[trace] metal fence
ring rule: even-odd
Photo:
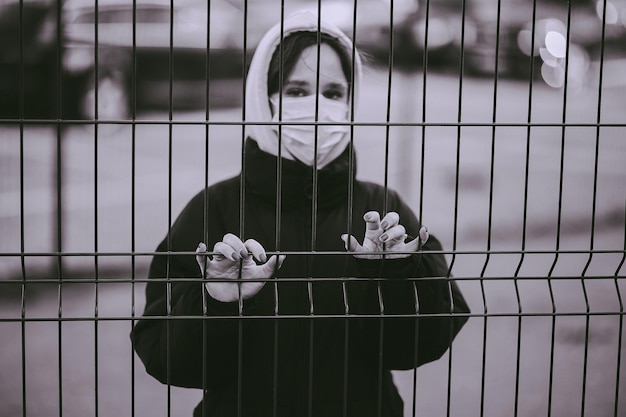
[[[549,0],[379,1],[166,1],[128,0],[42,1],[11,0],[0,4],[2,114],[0,118],[0,227],[2,234],[0,245],[0,416],[190,415],[204,392],[161,383],[147,374],[128,337],[146,307],[145,288],[151,259],[178,254],[193,257],[192,250],[175,251],[168,231],[187,203],[196,193],[226,178],[246,175],[246,128],[254,123],[247,108],[245,74],[262,33],[296,9],[307,8],[333,21],[353,40],[366,59],[358,111],[350,121],[350,163],[357,171],[357,179],[382,184],[386,202],[394,189],[442,244],[448,272],[433,279],[458,286],[469,306],[468,320],[443,357],[415,369],[393,371],[393,381],[404,401],[404,416],[623,416],[626,412],[624,389],[624,262],[626,258],[626,110],[623,46],[626,42],[626,3],[610,0],[553,2]],[[313,288],[321,279],[310,272],[306,277],[285,280],[307,285],[310,312],[281,315],[277,296],[274,315],[243,315],[243,300],[239,297],[239,362],[244,348],[242,327],[267,319],[322,323],[328,319],[353,320],[359,317],[348,305],[345,286],[362,281],[385,282],[381,278],[332,277],[343,289],[343,313],[316,312]],[[352,257],[343,250],[282,251],[278,241],[272,254],[323,260]],[[156,279],[167,286],[167,327],[181,318],[172,313],[173,278],[168,271]],[[314,191],[307,228],[318,229],[318,201]],[[345,226],[364,213],[353,213],[353,181],[347,191],[351,215]],[[240,234],[254,222],[239,208]],[[312,380],[316,365],[311,362],[299,371]],[[237,415],[246,415],[238,387]],[[277,209],[275,231],[280,236],[282,211]],[[204,322],[225,319],[203,312]],[[204,223],[198,232],[206,238],[211,232]],[[382,303],[373,319],[386,317]],[[154,249],[165,236],[164,253]],[[429,317],[417,310],[406,318]],[[312,403],[302,414],[315,415]],[[284,171],[278,167],[278,189]],[[349,365],[336,374],[343,379]]]

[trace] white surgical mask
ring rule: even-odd
[[[281,125],[282,127],[277,124],[271,127],[277,134],[281,130],[281,137],[283,149],[290,153],[293,157],[310,166],[314,166],[314,161],[317,156],[317,169],[321,169],[340,155],[345,149],[349,142],[349,128],[347,124],[334,125],[296,124]],[[305,122],[314,122],[316,113],[316,101],[320,100],[317,106],[317,122],[348,122],[348,106],[345,102],[329,99],[321,95],[310,95],[302,97],[282,97],[282,114],[281,121],[290,123]],[[279,104],[278,97],[271,97],[274,111],[272,122],[279,123]],[[315,148],[316,144],[315,137],[317,132],[317,154]]]

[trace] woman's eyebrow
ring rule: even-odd
[[[309,84],[309,82],[304,80],[299,80],[289,79],[285,84],[285,85],[304,86],[308,86]]]
[[[326,84],[325,87],[330,88],[343,90],[347,89],[347,85],[343,83],[333,82]]]
[[[330,90],[336,90],[344,92],[348,90],[347,84],[339,82],[330,82],[320,86],[319,91]],[[312,87],[309,81],[303,80],[293,79],[289,79],[284,85],[284,87],[293,87],[308,88],[312,88]]]

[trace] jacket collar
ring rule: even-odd
[[[274,207],[276,203],[277,175],[279,158],[260,149],[255,139],[247,138],[245,145],[245,176],[246,192],[255,195]],[[318,207],[329,207],[347,202],[350,183],[355,180],[356,166],[356,157],[350,165],[351,154],[349,145],[339,157],[322,169],[317,171],[317,190],[316,201]],[[280,177],[281,201],[284,206],[299,207],[311,207],[313,198],[314,169],[298,161],[281,158]]]

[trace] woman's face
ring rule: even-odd
[[[335,100],[347,103],[348,99],[348,83],[343,71],[340,58],[336,51],[330,46],[322,43],[319,47],[319,57],[320,61],[319,70],[319,90],[317,87],[318,78],[317,74],[318,68],[317,62],[318,54],[318,45],[313,45],[308,47],[303,50],[291,73],[283,85],[282,96],[292,98],[299,97],[303,97],[319,93],[328,99]],[[278,99],[277,93],[270,98]]]

